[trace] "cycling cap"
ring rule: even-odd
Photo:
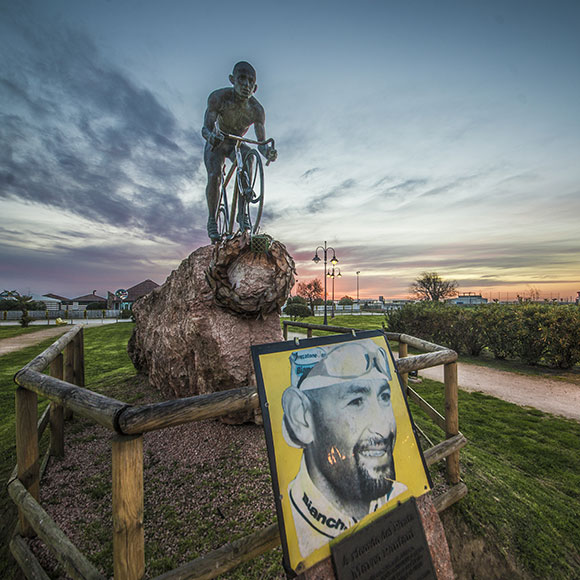
[[[392,377],[388,362],[386,351],[369,338],[363,340],[339,345],[327,351],[326,356],[312,367],[308,372],[304,374],[297,386],[302,391],[317,389],[352,381],[357,378],[366,380],[375,379],[386,379],[390,381]]]

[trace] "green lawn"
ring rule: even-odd
[[[460,429],[470,442],[461,452],[462,478],[469,488],[468,496],[454,507],[474,532],[492,538],[501,551],[512,554],[526,571],[534,578],[567,579],[580,577],[580,528],[577,521],[580,516],[580,423],[552,416],[533,409],[520,407],[483,394],[459,391]],[[444,386],[434,381],[424,380],[422,384],[413,386],[427,400],[442,413],[444,409]],[[411,403],[412,411],[416,422],[435,442],[441,438],[441,432]]]
[[[479,393],[459,392],[460,428],[470,443],[461,452],[462,477],[469,489],[469,495],[450,509],[469,526],[473,533],[494,544],[501,553],[510,554],[529,577],[559,579],[580,578],[580,423],[551,416],[535,410],[523,408]],[[135,372],[126,354],[126,344],[132,330],[133,324],[114,324],[85,329],[87,387],[126,401],[140,396],[133,384]],[[52,341],[48,340],[43,345],[0,357],[0,477],[6,480],[15,463],[14,453],[13,374]],[[2,518],[2,545],[0,555],[0,578],[11,578],[15,570],[7,551],[8,533],[12,530],[15,514],[3,486],[0,506]],[[238,578],[268,578],[280,573],[279,550],[228,576]],[[443,386],[437,382],[426,380],[415,387],[425,399],[442,412],[444,408]],[[158,574],[172,566],[172,559],[154,544],[148,543],[148,561]],[[191,550],[191,538],[210,535],[210,530],[184,528],[178,517],[165,514],[169,522],[175,520],[175,533],[183,533],[183,550]],[[441,440],[442,432],[411,403],[416,422],[434,442]],[[93,543],[109,543],[109,530],[103,525],[88,529],[87,534],[94,533]],[[344,318],[355,318],[380,328],[382,317],[341,317],[334,318],[338,325],[346,324]],[[88,490],[95,495],[104,494],[100,481]],[[232,471],[239,469],[238,459],[232,450]],[[234,501],[240,491],[234,484],[230,493]],[[440,471],[433,470],[434,479],[440,478]],[[480,578],[486,578],[486,570],[481,570]],[[155,485],[155,481],[147,481],[146,487]],[[163,510],[172,510],[168,503]]]
[[[370,330],[381,329],[385,320],[385,316],[363,315],[336,315],[333,319],[328,314],[327,321],[329,326],[341,326],[363,330]],[[298,319],[297,322],[301,322],[322,325],[324,320],[322,316],[312,316]],[[316,330],[312,333],[317,336],[329,335],[329,332]],[[290,326],[289,331],[306,332],[306,329]],[[291,321],[288,317],[281,319]]]

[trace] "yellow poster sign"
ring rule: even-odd
[[[351,533],[374,520],[381,514],[412,496],[418,497],[430,489],[430,481],[392,354],[381,331],[366,331],[355,335],[337,335],[300,341],[298,345],[290,342],[262,345],[252,347],[261,404],[286,567],[299,573],[330,555],[330,541]]]

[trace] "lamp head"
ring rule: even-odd
[[[312,260],[314,262],[317,264],[320,262],[320,258],[317,253],[316,253]]]

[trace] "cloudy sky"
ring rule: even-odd
[[[580,3],[576,0],[455,0],[406,0],[221,2],[122,0],[0,0],[0,288],[73,296],[128,287],[148,278],[161,283],[195,248],[207,244],[201,128],[208,93],[226,85],[234,62],[247,59],[258,71],[258,98],[266,110],[268,135],[275,137],[280,159],[266,169],[265,232],[286,244],[296,261],[300,281],[323,275],[322,265],[312,263],[315,248],[326,241],[336,250],[342,277],[336,280],[336,297],[356,294],[356,271],[360,271],[360,297],[405,297],[411,282],[425,270],[459,281],[460,289],[503,299],[536,289],[547,297],[573,297],[580,288]]]

